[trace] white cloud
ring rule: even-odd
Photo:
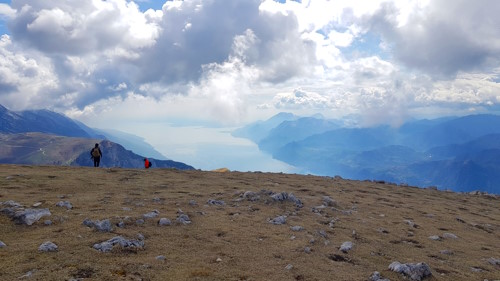
[[[470,1],[418,0],[336,1],[318,0],[280,3],[270,0],[212,1],[192,0],[165,1],[162,10],[141,11],[135,2],[123,0],[62,1],[52,0],[40,1],[14,0],[11,5],[0,4],[0,14],[7,22],[12,36],[2,37],[0,44],[0,103],[15,109],[48,107],[62,111],[80,112],[81,116],[98,116],[99,111],[120,114],[134,113],[130,104],[144,104],[153,108],[167,106],[170,118],[206,119],[234,123],[255,118],[263,112],[269,115],[284,109],[300,112],[322,112],[325,116],[355,114],[363,114],[375,122],[391,122],[428,108],[449,113],[456,106],[488,109],[498,107],[500,44],[499,18],[496,14],[498,1],[490,0]],[[160,119],[166,116],[161,110],[152,110]],[[113,110],[122,106],[128,110]]]

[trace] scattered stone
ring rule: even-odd
[[[198,203],[194,200],[190,200],[189,203],[190,206],[196,206],[197,204]]]
[[[327,239],[327,234],[325,230],[319,230],[318,233],[319,235],[326,239]]]
[[[499,266],[500,264],[500,259],[494,258],[492,257],[486,260],[491,264],[495,266]]]
[[[437,241],[441,240],[441,237],[437,235],[432,235],[434,236],[429,236],[429,239]]]
[[[36,203],[35,203],[31,206],[34,207],[36,207],[34,208],[41,206],[42,204],[42,202],[38,202]]]
[[[458,238],[455,234],[451,233],[444,233],[442,237],[444,238],[451,239],[456,239]]]
[[[330,228],[334,228],[335,222],[336,224],[336,219],[332,219],[328,224],[328,225]]]
[[[457,217],[456,220],[461,223],[466,223],[464,220],[459,217]]]
[[[22,209],[24,210],[19,210],[14,212],[13,216],[11,218],[18,224],[22,224],[31,225],[40,219],[45,216],[50,216],[51,214],[49,210],[50,209]]]
[[[379,272],[376,271],[370,276],[369,281],[389,281],[391,280],[381,277],[381,276]]]
[[[331,207],[337,207],[337,202],[328,196],[323,196],[323,205]]]
[[[336,175],[334,177],[335,180],[341,180],[344,178],[340,177],[342,176]]]
[[[243,198],[249,200],[247,201],[252,201],[252,202],[260,200],[260,195],[259,195],[256,193],[251,191],[247,191],[243,194]]]
[[[342,244],[339,249],[341,251],[345,253],[346,253],[352,249],[353,247],[353,243],[349,241],[343,243]]]
[[[482,268],[476,267],[471,267],[471,271],[477,273],[481,272],[484,270]]]
[[[418,225],[413,222],[414,221],[409,220],[405,220],[405,221],[410,227],[414,228],[418,228]]]
[[[326,206],[325,205],[321,205],[319,206],[315,206],[311,208],[311,210],[313,213],[320,214],[322,213],[325,208],[326,210]]]
[[[52,242],[48,241],[43,243],[39,246],[38,250],[42,252],[56,252],[58,250],[58,246]]]
[[[109,219],[107,219],[100,221],[101,220],[92,221],[89,219],[85,219],[83,222],[84,225],[88,227],[94,228],[99,231],[102,232],[110,232],[112,231],[112,227],[111,223]]]
[[[0,241],[0,248],[3,248],[7,246],[3,241]]]
[[[116,236],[106,241],[99,243],[93,244],[93,248],[101,252],[108,252],[112,250],[115,245],[119,245],[123,250],[142,250],[144,247],[144,241],[136,240],[128,240],[120,236]]]
[[[162,255],[160,255],[156,257],[157,260],[161,260],[162,261],[166,259],[166,257]]]
[[[302,207],[303,205],[301,201],[301,200],[296,197],[291,193],[282,192],[280,193],[276,193],[269,196],[274,200],[272,201],[282,202],[289,201],[293,203],[298,207]]]
[[[50,220],[45,220],[44,223],[44,225],[48,226],[52,225],[53,222]]]
[[[143,218],[147,219],[152,218],[154,218],[158,216],[160,212],[159,211],[155,209],[156,210],[154,210],[151,212],[144,214],[143,213]]]
[[[269,223],[271,223],[275,225],[281,225],[286,223],[286,216],[278,216],[271,220],[269,220]]]
[[[225,205],[225,202],[221,200],[219,200],[209,199],[207,202],[208,205],[223,206]]]
[[[390,232],[388,231],[384,228],[378,228],[377,231],[380,233],[387,234]]]
[[[60,207],[64,207],[69,210],[73,208],[72,204],[68,201],[58,201],[60,202],[56,203],[56,206]]]
[[[188,215],[183,213],[183,212],[180,208],[177,213],[178,213],[177,220],[176,218],[177,222],[184,224],[185,225],[192,223]]]
[[[170,226],[172,223],[170,219],[166,218],[162,218],[158,221],[158,225],[161,226]]]
[[[292,264],[288,264],[285,268],[286,270],[290,270],[293,269],[293,265]]]
[[[125,211],[131,211],[132,209],[128,207],[123,207],[122,210]]]
[[[446,255],[452,255],[455,253],[453,251],[449,250],[441,250],[440,253]]]
[[[402,264],[396,261],[389,265],[389,270],[391,270],[395,272],[400,273],[408,277],[412,280],[416,281],[420,281],[432,275],[432,273],[430,267],[425,263],[421,263],[413,264],[415,263]]]
[[[221,261],[222,263],[222,260],[219,256],[216,260],[216,262],[220,263]]]
[[[304,250],[304,252],[308,254],[312,252],[311,248],[309,247],[305,247]]]
[[[316,242],[314,238],[311,238],[309,241],[310,244],[314,244]]]
[[[24,275],[19,277],[17,278],[20,279],[31,278],[33,274],[38,270],[34,269],[29,271]]]
[[[136,225],[143,225],[145,222],[145,220],[143,219],[137,219],[136,221]]]
[[[126,227],[125,226],[125,222],[123,221],[121,221],[117,223],[117,227],[122,228]]]
[[[301,226],[292,226],[291,229],[293,231],[301,231],[305,229]]]
[[[140,241],[144,241],[145,239],[144,235],[140,233],[138,233],[137,236]]]

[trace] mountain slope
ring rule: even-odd
[[[142,138],[134,135],[125,133],[115,130],[101,130],[91,128],[80,122],[67,117],[61,114],[46,110],[31,110],[16,112],[10,111],[6,108],[0,105],[0,133],[19,133],[38,132],[70,137],[75,137],[99,139],[107,139],[120,144],[136,153],[159,159],[166,159],[166,157],[156,150]]]
[[[0,134],[0,146],[3,148],[0,151],[0,163],[44,165],[88,166],[94,166],[90,157],[90,151],[95,143],[99,143],[103,154],[101,161],[101,167],[108,167],[142,168],[144,156],[138,155],[113,142],[106,140],[100,140],[84,138],[77,138],[60,136],[41,133],[22,133],[20,134]],[[183,163],[169,160],[159,160],[152,158],[149,160],[153,163],[153,167],[162,168],[195,169]]]

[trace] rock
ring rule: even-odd
[[[160,255],[156,257],[157,260],[161,260],[162,261],[166,259],[166,257],[162,255]]]
[[[375,271],[369,278],[369,281],[389,281],[391,280],[381,277],[381,276],[379,272]]]
[[[257,193],[250,191],[246,191],[242,196],[243,198],[248,200],[249,201],[257,201],[261,198],[260,197]]]
[[[0,248],[3,248],[7,246],[4,242],[0,241]]]
[[[170,219],[166,218],[162,218],[158,221],[158,225],[161,226],[170,226],[172,223]]]
[[[331,207],[337,207],[337,202],[328,196],[323,196],[323,205]]]
[[[326,210],[326,206],[325,205],[321,205],[319,206],[315,206],[311,208],[311,210],[313,213],[317,213],[318,214],[322,213],[325,208]]]
[[[125,226],[125,222],[123,221],[121,221],[117,223],[117,227],[122,228],[126,227]]]
[[[144,214],[143,213],[143,218],[147,219],[152,218],[154,218],[158,216],[159,215],[159,211],[157,210],[152,210],[154,211]]]
[[[413,221],[409,220],[405,220],[405,221],[409,226],[413,228],[417,228],[418,227]]]
[[[194,200],[190,200],[189,203],[190,206],[196,206],[197,204],[198,203]]]
[[[326,239],[328,238],[327,234],[325,230],[319,230],[318,233],[319,235]]]
[[[222,263],[222,260],[219,256],[216,260],[216,262],[220,263],[221,261]]]
[[[52,225],[52,221],[50,220],[45,220],[44,223],[44,225],[48,226]]]
[[[434,236],[429,236],[429,239],[437,241],[441,240],[441,237],[437,235],[432,235]]]
[[[15,211],[12,217],[12,218],[16,223],[21,224],[31,225],[37,221],[41,218],[45,216],[50,216],[51,214],[49,210],[50,209],[22,209],[24,210]]]
[[[34,269],[29,271],[24,275],[19,277],[17,278],[20,279],[31,278],[33,274],[38,270]]]
[[[108,252],[112,250],[115,245],[119,245],[122,249],[127,250],[142,250],[144,247],[144,241],[136,240],[129,240],[124,238],[120,236],[116,236],[106,241],[99,243],[93,244],[93,248],[101,252]]]
[[[301,226],[292,226],[291,229],[293,231],[302,231],[304,228]]]
[[[285,192],[280,192],[282,193],[276,193],[269,196],[276,202],[282,202],[289,201],[293,203],[298,207],[302,207],[303,205],[301,201],[301,200],[296,197],[291,193],[289,194]]]
[[[352,249],[353,247],[353,243],[349,241],[343,243],[342,244],[339,249],[341,251],[345,253],[346,253]]]
[[[281,225],[286,223],[286,216],[278,216],[268,222],[271,223],[275,225]]]
[[[453,251],[449,250],[441,250],[440,253],[446,255],[452,255],[455,253]]]
[[[471,267],[471,271],[477,273],[481,272],[484,270],[482,268],[476,267]]]
[[[43,243],[39,246],[38,250],[42,252],[56,252],[58,250],[58,246],[52,242],[48,241]]]
[[[56,206],[60,207],[64,207],[69,210],[73,208],[72,204],[68,201],[58,201],[60,202],[56,203]]]
[[[389,232],[384,228],[378,228],[377,230],[379,233],[388,234]]]
[[[208,201],[207,199],[207,203],[208,205],[223,206],[225,205],[225,202],[221,200],[219,200],[209,199]]]
[[[488,263],[489,263],[496,266],[500,265],[500,259],[497,259],[492,257],[488,259],[487,258]]]
[[[34,208],[41,206],[42,204],[42,202],[37,202],[33,204],[32,207],[36,207]]]
[[[143,225],[145,222],[145,220],[143,219],[137,219],[136,221],[136,225]]]
[[[313,252],[312,251],[310,247],[305,247],[304,250],[304,252],[309,254],[309,253]]]
[[[455,234],[451,233],[444,233],[442,237],[444,238],[451,239],[456,239],[458,238]]]
[[[395,272],[400,273],[408,277],[412,280],[416,281],[420,281],[432,275],[432,273],[430,267],[425,263],[421,263],[413,264],[415,263],[402,264],[396,261],[389,265],[389,270],[391,270]]]
[[[286,270],[290,270],[293,269],[293,265],[292,264],[288,264],[285,268]]]
[[[184,224],[184,225],[191,224],[191,221],[188,215],[183,213],[182,210],[179,209],[178,211],[177,222]]]
[[[102,232],[110,232],[112,231],[112,227],[111,223],[109,219],[101,220],[103,221],[95,220],[97,221],[92,221],[88,219],[85,219],[83,222],[84,225],[88,227],[94,228],[99,231]]]

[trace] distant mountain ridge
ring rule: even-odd
[[[91,128],[80,122],[67,117],[61,114],[47,110],[29,110],[17,112],[11,111],[0,105],[0,133],[17,133],[38,132],[62,136],[83,138],[106,139],[120,144],[136,153],[149,157],[153,157],[159,159],[166,160],[166,157],[156,150],[149,144],[139,137],[134,135],[121,132],[114,130],[103,130]]]
[[[270,153],[274,158],[299,168],[308,173],[333,176],[338,175],[353,179],[374,179],[420,186],[436,186],[442,189],[448,188],[457,191],[481,190],[493,193],[500,193],[500,156],[500,128],[500,116],[484,114],[459,117],[447,117],[431,120],[412,120],[397,128],[383,125],[369,128],[356,128],[342,126],[342,121],[298,117],[283,121],[277,125],[262,121],[258,126],[267,128],[267,135],[252,136],[252,126],[240,128],[235,136],[249,134],[248,138],[255,141],[263,151]]]
[[[10,164],[51,165],[80,166],[94,166],[90,156],[90,151],[94,146],[95,143],[99,143],[103,154],[100,167],[144,168],[143,156],[136,154],[131,151],[127,150],[122,146],[116,143],[106,140],[100,140],[88,138],[76,138],[36,132],[29,133],[5,134],[0,134],[0,144],[2,148],[0,152],[0,163]],[[153,164],[153,168],[174,168],[184,170],[193,170],[194,168],[183,163],[170,160],[160,160],[152,158],[148,158]]]

